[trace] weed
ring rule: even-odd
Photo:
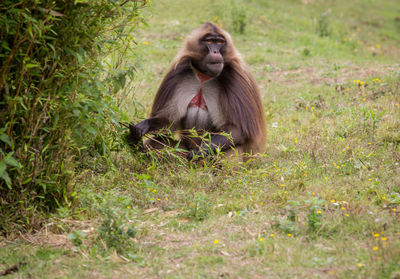
[[[297,218],[297,213],[298,209],[301,205],[300,202],[291,200],[293,201],[288,201],[288,205],[284,207],[288,213],[287,215],[287,219],[292,222],[295,222]]]
[[[295,235],[298,233],[299,229],[296,223],[288,218],[275,218],[277,217],[273,218],[272,227],[273,229],[281,231],[287,234]]]
[[[329,25],[328,12],[324,12],[322,13],[321,13],[316,22],[316,33],[321,37],[325,37],[330,36],[331,31],[330,30]]]
[[[314,232],[318,231],[322,224],[322,220],[323,216],[321,207],[319,206],[311,206],[308,208],[309,212],[307,216],[307,219],[310,232]]]
[[[182,214],[182,217],[189,218],[192,220],[197,221],[201,221],[205,220],[209,216],[211,205],[209,198],[209,197],[201,193],[196,193],[190,203],[186,212]]]
[[[311,55],[311,51],[307,48],[304,48],[302,52],[302,55],[306,57]]]
[[[133,224],[130,224],[124,214],[121,214],[121,212],[113,208],[104,208],[103,211],[104,214],[103,221],[98,230],[98,241],[105,243],[105,249],[114,249],[120,253],[134,249],[134,243],[132,240],[136,235],[136,230]]]
[[[250,257],[258,256],[262,255],[265,251],[265,243],[263,238],[261,238],[257,240],[256,239],[255,243],[251,244],[248,249]]]
[[[366,107],[362,107],[361,110],[361,114],[363,122],[363,126],[366,131],[368,131],[372,130],[372,131],[376,130],[378,124],[382,117],[385,113],[385,111],[381,111],[379,112],[375,109],[370,108]]]
[[[224,260],[221,256],[200,256],[198,259],[198,261],[200,265],[205,267],[216,264],[221,264],[225,261]]]
[[[81,246],[83,242],[83,240],[86,236],[86,233],[80,230],[76,230],[67,235],[67,239],[71,241],[75,246]]]

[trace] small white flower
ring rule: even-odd
[[[273,128],[277,128],[278,126],[278,122],[273,122],[272,125]]]

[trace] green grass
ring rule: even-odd
[[[95,167],[76,173],[77,199],[71,207],[59,209],[58,213],[51,216],[42,231],[0,241],[0,272],[16,263],[23,263],[17,272],[7,278],[233,278],[400,278],[400,130],[400,35],[399,7],[397,1],[194,1],[155,1],[147,13],[149,27],[141,29],[136,36],[138,44],[127,63],[137,63],[137,75],[121,95],[121,106],[135,122],[147,116],[156,90],[187,33],[206,21],[216,22],[231,33],[237,47],[250,67],[261,89],[268,123],[267,150],[262,158],[244,165],[228,162],[207,162],[201,165],[187,163],[167,152],[163,158],[133,155],[127,149],[114,154],[110,159],[115,165],[110,171]],[[231,14],[245,14],[245,28],[243,34],[234,31],[238,23]],[[137,99],[143,106],[132,106]]]

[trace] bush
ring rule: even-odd
[[[40,226],[42,214],[53,210],[59,205],[70,206],[74,196],[74,172],[84,158],[104,156],[114,148],[119,147],[119,138],[115,133],[118,121],[122,117],[113,99],[114,94],[123,87],[127,79],[135,71],[132,65],[111,65],[109,57],[117,53],[123,53],[133,41],[132,32],[142,20],[140,13],[147,1],[70,0],[64,1],[5,0],[0,2],[0,195],[0,232],[9,233],[11,229],[33,228]]]
[[[247,14],[244,6],[243,5],[239,5],[235,3],[234,3],[232,8],[231,11],[231,18],[233,26],[233,30],[238,33],[243,34],[244,34],[247,23]]]

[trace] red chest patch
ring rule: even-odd
[[[197,95],[194,97],[193,98],[189,104],[189,107],[198,107],[206,111],[208,110],[206,103],[202,94],[202,89],[200,86],[200,89]],[[212,78],[208,76],[198,72],[196,72],[197,75],[200,80],[201,84],[201,85],[206,81]]]
[[[208,109],[205,101],[203,97],[201,89],[200,89],[199,93],[193,98],[189,104],[189,107],[198,107],[202,109],[207,111]]]

